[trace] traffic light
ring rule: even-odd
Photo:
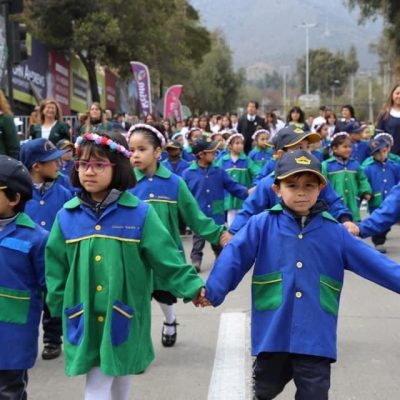
[[[12,58],[12,64],[19,64],[28,58],[27,37],[27,28],[25,24],[18,22],[10,21],[11,28],[10,32],[11,36],[11,48],[10,54]]]

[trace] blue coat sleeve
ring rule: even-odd
[[[376,210],[366,219],[359,224],[360,232],[360,236],[364,238],[379,234],[387,230],[400,219],[400,184],[396,184],[392,189],[386,198]]]
[[[231,178],[231,177],[226,171],[221,168],[221,170],[223,174],[223,181],[224,189],[230,193],[230,194],[243,200],[247,198],[248,194],[248,190],[245,186],[240,184]]]
[[[262,212],[274,206],[277,202],[276,197],[271,188],[272,182],[268,177],[261,180],[254,190],[245,201],[242,206],[242,209],[238,213],[229,229],[229,233],[235,234],[246,224],[249,218]]]
[[[353,236],[343,227],[343,242],[344,248],[343,252],[346,269],[351,271],[364,278],[388,289],[398,293],[400,292],[400,265],[379,252],[361,240]]]
[[[275,165],[275,163],[270,160],[269,161],[265,163],[265,164],[259,173],[256,177],[253,184],[258,185],[263,178],[267,177],[270,173],[274,171]]]
[[[329,210],[330,214],[340,222],[344,222],[344,220],[352,220],[352,215],[350,211],[346,208],[341,198],[332,187],[329,182],[326,186],[321,192],[319,198],[327,203]]]
[[[259,221],[261,216],[256,216],[250,219],[248,223],[228,244],[223,250],[217,259],[208,278],[206,285],[206,297],[215,307],[222,303],[229,292],[234,290],[254,263],[259,246],[261,230]],[[248,243],[252,243],[251,247]]]

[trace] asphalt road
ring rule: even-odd
[[[223,305],[217,308],[196,309],[192,304],[178,303],[178,338],[175,348],[163,348],[160,343],[162,320],[161,311],[157,303],[153,303],[152,333],[156,354],[156,360],[145,373],[134,377],[132,399],[149,400],[225,400],[239,400],[250,399],[251,367],[252,360],[249,354],[249,335],[250,281],[248,275],[235,292],[230,294]],[[342,298],[339,321],[338,360],[333,366],[330,398],[341,400],[398,400],[400,396],[400,298],[395,294],[348,273],[346,277]],[[66,378],[63,372],[63,357],[48,362],[38,359],[36,366],[30,371],[28,391],[30,400],[56,399],[61,400],[81,399],[83,395],[84,377]],[[394,226],[387,243],[388,256],[400,262],[400,226]],[[205,279],[213,261],[211,249],[207,246],[202,275]],[[293,399],[295,390],[293,384],[289,384],[278,399]],[[222,321],[226,316],[234,318],[234,325],[223,325]],[[191,240],[185,239],[186,251],[190,248]],[[237,334],[243,327],[243,335]],[[218,334],[221,339],[217,345]]]

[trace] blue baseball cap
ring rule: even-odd
[[[275,150],[280,150],[290,146],[293,146],[297,144],[306,139],[311,143],[317,143],[321,141],[321,137],[318,133],[304,130],[293,125],[289,125],[279,130],[273,138],[271,143]]]
[[[46,162],[55,160],[61,157],[66,151],[64,150],[58,150],[52,142],[44,138],[38,138],[27,142],[21,147],[20,154],[20,159],[23,164],[30,170],[33,165],[38,162]]]
[[[379,138],[371,140],[370,145],[370,149],[371,155],[372,155],[380,150],[389,146],[389,144],[383,137],[379,137]]]

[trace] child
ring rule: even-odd
[[[25,208],[25,212],[37,223],[43,228],[50,231],[57,213],[72,196],[71,192],[58,182],[59,175],[59,159],[66,152],[63,150],[57,150],[53,143],[43,137],[26,142],[21,148],[20,159],[29,171],[33,182],[33,194],[32,199],[28,201]],[[42,354],[42,358],[46,360],[50,360],[58,357],[61,353],[61,341],[62,328],[60,319],[51,317],[47,306],[45,303],[42,323],[44,332],[43,338],[44,344],[44,348]]]
[[[252,355],[256,357],[253,371],[255,399],[273,399],[281,392],[292,378],[297,388],[296,399],[301,400],[319,399],[324,400],[328,399],[331,363],[336,361],[336,335],[339,304],[345,268],[363,277],[396,292],[400,292],[400,266],[363,242],[352,237],[326,210],[323,203],[316,201],[326,182],[317,159],[301,149],[286,154],[277,163],[274,190],[281,199],[281,203],[269,210],[251,218],[248,223],[227,245],[217,260],[206,283],[206,297],[214,307],[220,305],[230,291],[234,290],[247,272],[254,265],[252,280],[252,319],[251,323]]]
[[[193,153],[192,147],[196,140],[202,136],[202,132],[200,128],[196,127],[190,129],[186,132],[185,137],[188,143],[188,146],[184,148],[182,158],[187,161],[191,162],[196,160],[196,156]]]
[[[272,158],[272,144],[268,143],[270,135],[270,131],[263,129],[259,129],[253,134],[252,139],[255,143],[254,148],[250,151],[249,156],[258,167],[259,170],[261,170],[267,161]]]
[[[397,163],[388,159],[389,147],[386,141],[381,136],[380,138],[372,140],[370,144],[372,159],[365,160],[362,166],[372,189],[372,197],[368,204],[368,211],[371,213],[380,206],[380,205],[385,199],[392,188],[394,186],[400,182],[400,165]],[[386,249],[384,245],[388,231],[386,231],[381,234],[372,236],[372,240],[377,250],[383,253],[386,253]]]
[[[330,142],[328,138],[329,128],[328,124],[326,122],[322,122],[321,124],[314,126],[314,132],[318,133],[321,139],[319,143],[317,143],[310,145],[311,153],[321,162],[325,159],[329,158],[329,150]]]
[[[249,158],[247,158],[243,151],[244,147],[244,138],[242,134],[238,133],[232,135],[227,139],[226,144],[229,153],[224,156],[217,161],[216,165],[222,168],[231,176],[233,180],[249,188],[251,187],[253,181],[257,175],[258,169],[255,163]],[[227,212],[227,223],[228,227],[231,225],[239,209],[241,209],[243,201],[235,196],[232,196],[226,193],[224,203],[224,207]]]
[[[360,215],[359,204],[364,197],[368,202],[371,198],[371,187],[359,163],[351,158],[352,150],[351,140],[349,134],[345,132],[340,132],[333,135],[331,145],[333,156],[322,163],[322,169],[323,173],[327,178],[335,191],[341,196],[347,208],[351,211],[354,221],[360,221]]]
[[[189,167],[190,163],[182,158],[182,152],[183,146],[176,140],[169,140],[165,148],[168,155],[168,158],[162,161],[162,165],[175,174],[181,177],[184,170]]]
[[[224,228],[215,224],[211,218],[207,218],[199,208],[197,203],[183,180],[175,175],[158,163],[158,156],[165,142],[160,132],[150,126],[142,124],[132,126],[129,132],[129,147],[132,153],[131,160],[137,180],[137,185],[129,191],[140,199],[151,204],[176,243],[176,247],[182,255],[182,261],[185,262],[185,255],[179,232],[179,216],[184,222],[197,235],[215,245],[219,245],[219,240]],[[177,301],[176,297],[163,287],[162,282],[156,278],[154,285],[153,297],[159,302],[165,318],[162,334],[162,343],[166,348],[174,345],[177,337],[176,328],[176,318],[174,305]]]
[[[175,296],[189,300],[195,298],[203,285],[192,266],[184,264],[173,240],[151,206],[142,202],[126,191],[135,185],[135,177],[129,161],[131,154],[127,149],[127,142],[120,133],[112,132],[99,135],[88,133],[77,139],[76,146],[77,159],[71,177],[72,184],[82,189],[78,196],[69,201],[58,214],[46,247],[46,281],[48,290],[47,301],[52,315],[62,317],[65,343],[66,375],[86,374],[85,400],[109,399],[111,393],[113,400],[128,400],[131,383],[131,375],[142,371],[150,364],[154,357],[150,333],[150,303],[153,272]]]
[[[361,164],[364,160],[370,156],[369,142],[362,140],[362,133],[366,127],[366,125],[360,125],[356,122],[346,125],[344,131],[350,134],[351,142],[351,158],[357,161]]]
[[[237,233],[247,222],[251,216],[256,215],[267,209],[271,208],[279,202],[279,198],[272,189],[275,178],[275,173],[273,172],[259,181],[256,187],[243,204],[243,206],[235,218],[233,223],[229,228],[229,232],[233,234]],[[299,149],[308,150],[311,144],[319,143],[319,134],[310,132],[296,133],[296,130],[289,126],[282,129],[273,137],[275,159],[279,160],[286,152],[290,152]],[[338,194],[333,189],[329,182],[321,192],[319,198],[325,202],[329,208],[329,212],[340,222],[344,222],[352,219],[351,213],[344,205]]]
[[[236,182],[229,176],[225,170],[214,165],[213,164],[218,143],[213,141],[209,136],[204,136],[197,141],[193,147],[193,152],[197,158],[197,162],[192,163],[190,167],[184,171],[183,178],[199,204],[200,208],[206,216],[211,217],[219,225],[223,225],[225,221],[224,202],[225,191],[241,199],[247,198],[248,192],[246,187]],[[203,254],[202,250],[205,244],[205,240],[194,233],[193,238],[193,247],[191,253],[192,264],[200,271]],[[218,256],[221,250],[221,246],[211,245],[215,255]]]
[[[58,141],[56,145],[56,149],[60,150],[65,152],[61,155],[59,169],[61,173],[65,176],[69,178],[73,164],[73,157],[74,145],[70,141],[66,139],[61,139],[63,140]]]
[[[27,370],[33,367],[37,357],[38,347],[38,330],[43,303],[42,298],[44,287],[44,249],[47,238],[47,232],[38,226],[23,212],[25,203],[32,197],[32,182],[27,169],[18,161],[5,155],[0,155],[0,262],[1,266],[0,281],[0,398],[5,399],[27,399],[26,387],[28,380]]]

